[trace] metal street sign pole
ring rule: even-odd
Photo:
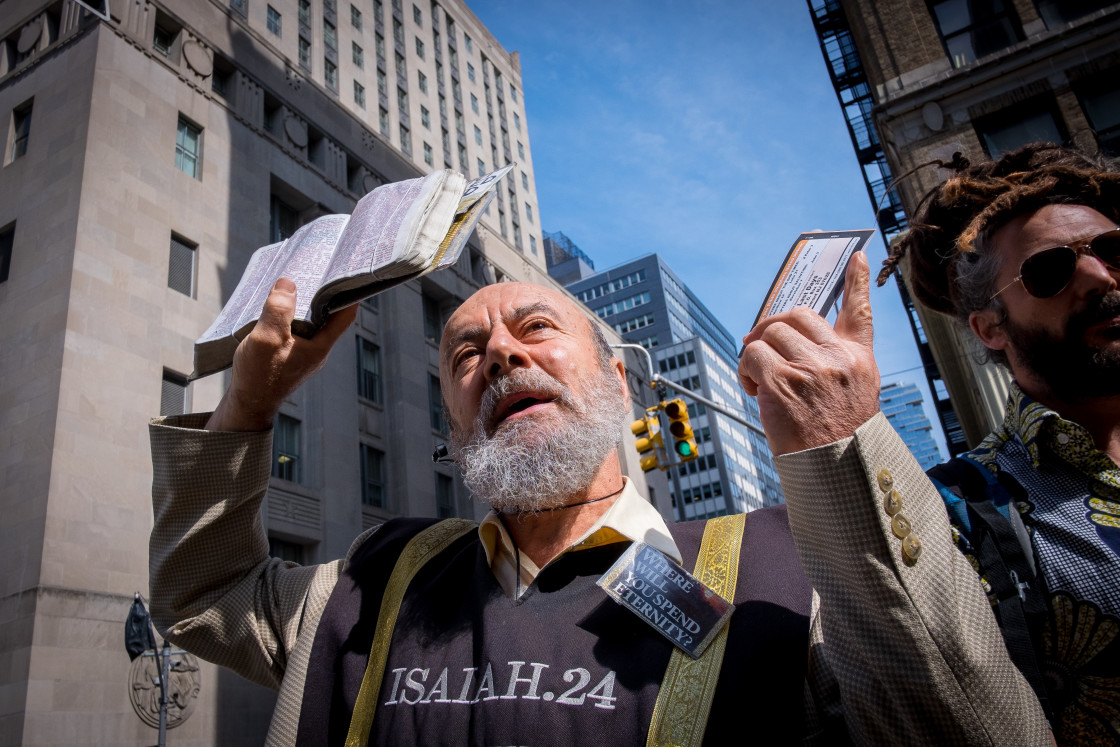
[[[648,350],[638,344],[611,344],[610,348],[623,348],[636,350],[642,353],[647,364],[651,388],[666,387],[692,399],[726,416],[764,438],[766,438],[765,430],[748,421],[737,412],[695,393],[687,388],[663,377],[654,370]]]

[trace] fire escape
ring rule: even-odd
[[[872,119],[873,101],[870,86],[851,32],[851,28],[840,0],[807,0],[820,44],[849,132],[871,202],[878,209],[877,221],[886,245],[907,227],[907,218],[897,191],[892,189],[883,199],[893,177]],[[895,280],[904,306],[907,311],[924,370],[951,456],[967,450],[965,438],[934,359],[913,302],[901,278],[896,273]]]

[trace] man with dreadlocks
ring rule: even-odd
[[[975,449],[929,472],[946,502],[959,546],[980,572],[1013,659],[1037,691],[1049,715],[1058,744],[1120,744],[1120,289],[1120,169],[1053,144],[1035,143],[974,167],[956,158],[957,173],[929,196],[908,233],[898,242],[878,280],[881,286],[905,253],[914,294],[927,307],[954,316],[1013,377],[1005,421]]]

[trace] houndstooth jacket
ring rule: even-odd
[[[797,549],[807,574],[816,589],[806,692],[807,724],[794,725],[809,743],[851,739],[855,743],[1018,745],[1051,744],[1047,724],[1031,690],[1007,657],[1000,633],[971,566],[953,546],[942,501],[904,444],[880,413],[862,426],[851,439],[776,458]],[[172,642],[251,680],[280,690],[267,744],[294,745],[308,659],[319,619],[346,560],[304,567],[267,557],[268,545],[259,511],[270,473],[271,433],[202,432],[207,414],[153,419],[150,430],[154,466],[153,499],[155,519],[150,548],[152,618]],[[898,503],[922,549],[916,560],[907,557],[891,523]]]

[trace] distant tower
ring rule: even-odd
[[[922,468],[926,470],[940,463],[943,459],[940,450],[931,433],[932,425],[924,413],[922,393],[914,383],[898,382],[882,386],[880,393],[880,408],[891,424],[900,435]]]
[[[562,233],[545,233],[545,256],[551,274],[626,340],[646,347],[659,374],[760,424],[756,401],[744,395],[737,377],[737,343],[732,336],[658,254],[650,254],[594,274],[592,261]],[[700,450],[700,458],[667,471],[677,518],[687,520],[747,511],[784,502],[780,484],[766,440],[747,428],[685,397]]]

